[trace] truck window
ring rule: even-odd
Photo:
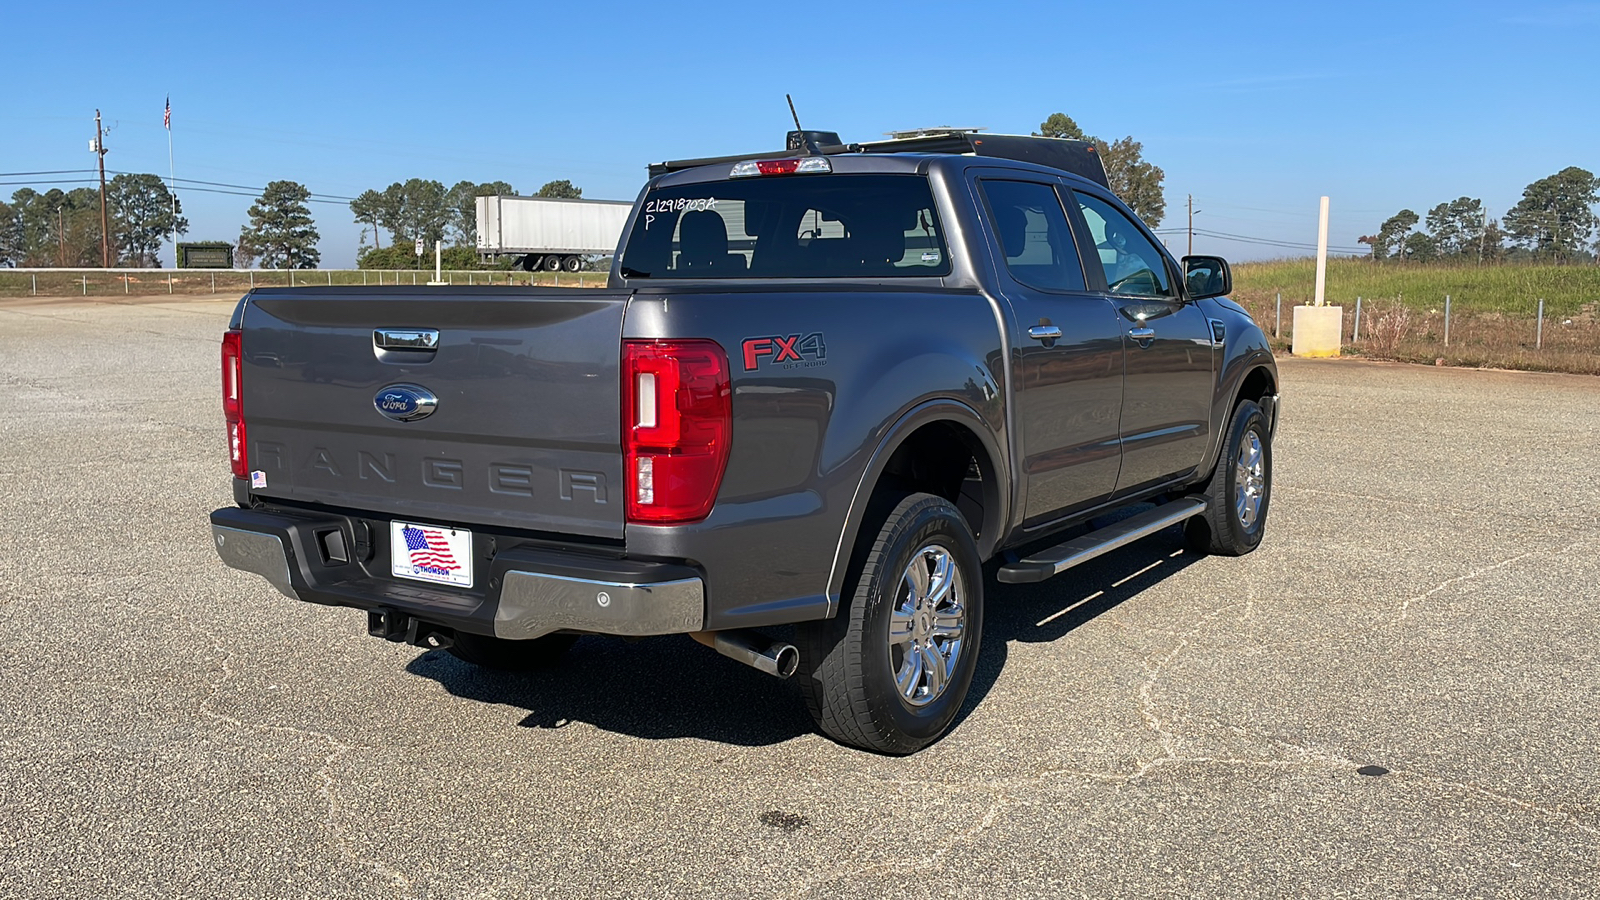
[[[798,175],[761,177],[677,186],[649,192],[643,200],[621,259],[622,274],[628,278],[869,278],[949,275],[951,268],[926,177],[915,175]]]
[[[1138,296],[1175,297],[1162,254],[1126,215],[1101,199],[1081,192],[1075,192],[1098,252],[1098,259],[1104,271],[1107,285],[1112,293]]]
[[[1086,289],[1082,267],[1058,196],[1052,186],[1036,183],[982,178],[979,183],[1009,271],[1018,282],[1039,289],[1057,291],[1082,291]]]

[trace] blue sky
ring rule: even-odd
[[[594,199],[633,199],[650,161],[777,148],[790,124],[783,94],[793,93],[804,125],[864,141],[891,129],[951,124],[1024,134],[1058,110],[1101,138],[1133,135],[1166,174],[1167,228],[1182,226],[1185,194],[1195,195],[1196,228],[1292,244],[1314,243],[1318,196],[1332,196],[1331,245],[1348,248],[1403,206],[1419,211],[1463,195],[1481,198],[1496,217],[1516,202],[1526,184],[1572,164],[1600,171],[1600,2],[1233,3],[1208,10],[1196,3],[942,3],[437,4],[399,0],[382,4],[26,4],[6,12],[6,69],[27,75],[0,105],[0,173],[88,168],[95,107],[110,124],[108,169],[168,174],[162,103],[171,94],[177,177],[256,187],[274,179],[295,179],[321,195],[350,196],[408,178],[506,180],[525,193],[552,179],[569,178]],[[252,198],[187,190],[178,185],[194,240],[235,238]],[[360,229],[343,204],[313,204],[325,266],[352,266]],[[1291,248],[1197,236],[1195,250],[1244,259],[1302,255]],[[0,181],[48,181],[48,176],[5,176]]]

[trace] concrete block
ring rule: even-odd
[[[1292,352],[1295,356],[1317,357],[1336,357],[1341,355],[1343,308],[1339,306],[1295,306],[1293,312]]]

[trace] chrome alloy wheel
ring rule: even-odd
[[[888,645],[889,661],[901,698],[911,706],[921,707],[939,698],[945,690],[958,663],[964,642],[967,615],[965,578],[951,550],[937,544],[927,544],[915,553],[903,573],[889,621]]]
[[[1259,518],[1266,487],[1263,446],[1259,436],[1253,429],[1245,431],[1244,438],[1241,442],[1235,462],[1235,512],[1241,525],[1247,530],[1253,527]]]

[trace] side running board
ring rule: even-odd
[[[1208,502],[1204,497],[1188,496],[1161,505],[1043,551],[1033,556],[1000,568],[997,575],[999,582],[1012,584],[1041,582],[1068,569],[1205,512]]]

